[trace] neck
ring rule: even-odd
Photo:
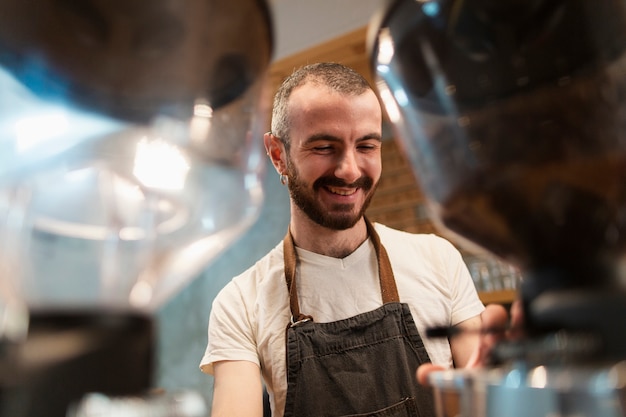
[[[354,252],[368,237],[365,221],[362,217],[352,228],[344,230],[335,230],[324,227],[317,224],[301,213],[300,218],[292,212],[292,218],[290,224],[290,229],[294,243],[298,247],[322,255],[338,258],[343,258]]]

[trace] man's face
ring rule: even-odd
[[[338,230],[350,228],[362,217],[373,195],[382,171],[381,152],[381,131],[382,117],[379,103],[372,90],[357,96],[343,96],[323,86],[308,83],[294,90],[289,101],[289,113],[291,120],[290,137],[291,147],[286,159],[289,178],[288,184],[291,197],[297,208],[319,225]]]

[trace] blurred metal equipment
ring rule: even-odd
[[[151,388],[154,344],[153,313],[173,296],[256,220],[263,198],[264,159],[261,139],[269,102],[264,95],[265,75],[271,58],[273,37],[269,8],[264,0],[0,0],[0,416],[63,417],[70,406],[92,391],[115,397],[143,395]]]
[[[435,220],[459,242],[476,244],[520,268],[524,277],[520,291],[525,319],[525,337],[515,343],[499,343],[493,355],[494,368],[472,373],[453,371],[433,376],[433,383],[442,391],[471,391],[473,398],[465,398],[461,416],[626,416],[626,303],[624,262],[626,251],[626,2],[616,0],[400,0],[391,2],[372,25],[370,33],[371,62],[386,111],[428,197]],[[440,416],[455,415],[441,406]]]
[[[71,407],[67,417],[92,417],[113,416],[136,417],[203,417],[207,416],[207,409],[203,398],[198,393],[191,391],[181,391],[173,393],[153,393],[138,397],[131,397],[113,398],[97,393],[88,394],[78,403]]]

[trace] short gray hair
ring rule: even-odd
[[[364,77],[353,69],[338,63],[329,63],[325,62],[307,65],[297,70],[285,79],[274,96],[271,127],[272,134],[281,139],[288,150],[290,139],[289,141],[290,122],[288,112],[288,101],[294,89],[309,82],[316,83],[327,87],[334,91],[344,95],[359,95],[364,93],[372,88]]]

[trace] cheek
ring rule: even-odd
[[[365,166],[365,172],[366,172],[368,176],[372,177],[375,181],[379,180],[382,174],[382,161],[378,158],[374,158],[376,159],[369,160]]]
[[[311,182],[321,176],[327,175],[333,172],[333,164],[329,163],[328,159],[322,158],[309,158],[301,161],[297,165],[297,170],[298,174],[301,178]]]

